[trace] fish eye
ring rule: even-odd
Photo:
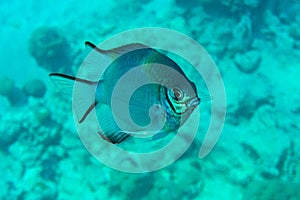
[[[172,93],[172,98],[178,101],[182,100],[184,96],[184,95],[183,91],[178,88],[173,88],[171,89]]]

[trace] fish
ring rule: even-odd
[[[140,43],[133,43],[106,50],[99,48],[88,40],[85,44],[88,50],[93,52],[93,57],[86,66],[87,73],[91,80],[60,73],[49,73],[50,77],[59,90],[71,96],[75,82],[82,84],[86,89],[80,90],[78,95],[84,103],[85,106],[79,108],[77,113],[78,123],[83,123],[95,108],[99,123],[102,129],[99,133],[102,138],[113,144],[118,144],[131,137],[152,137],[151,141],[160,139],[172,133],[176,134],[178,130],[190,116],[196,107],[200,104],[201,100],[198,96],[196,84],[189,80],[180,66],[172,59],[157,49],[151,47]],[[128,94],[127,90],[137,84],[146,79],[149,83],[136,88],[133,93]],[[106,63],[105,58],[111,61],[101,76],[94,73]],[[114,115],[114,110],[119,111],[127,108],[131,118],[129,121],[128,116]],[[124,84],[119,84],[119,81],[132,71],[133,75]],[[87,98],[88,94],[86,92],[95,92],[95,99]],[[114,94],[117,84],[120,88],[119,93]],[[117,110],[112,104],[113,101],[117,102]]]

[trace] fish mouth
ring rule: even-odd
[[[197,97],[193,97],[195,98],[190,99],[187,104],[188,107],[195,107],[199,105],[201,100],[201,99]]]

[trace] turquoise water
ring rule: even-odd
[[[273,200],[300,199],[300,117],[299,91],[300,65],[300,2],[293,0],[282,1],[276,0],[204,0],[200,1],[166,0],[139,1],[127,0],[80,1],[76,0],[44,2],[31,0],[22,2],[16,0],[0,2],[1,22],[0,42],[3,46],[0,50],[1,65],[0,80],[0,120],[0,175],[0,199],[202,199],[244,199]],[[205,133],[200,130],[195,141],[188,150],[179,160],[164,168],[153,172],[132,174],[112,169],[100,162],[89,153],[81,142],[74,124],[71,99],[60,94],[48,77],[49,72],[60,72],[75,75],[82,60],[85,40],[92,41],[97,44],[117,33],[131,29],[143,27],[163,27],[181,32],[191,37],[202,45],[212,57],[221,73],[225,86],[227,101],[227,109],[226,120],[221,136],[213,150],[203,160],[197,156]],[[201,117],[200,127],[207,127],[210,103],[200,105]]]

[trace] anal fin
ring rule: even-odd
[[[114,144],[118,144],[120,143],[129,137],[130,135],[124,132],[120,131],[119,131],[115,133],[113,133],[111,134],[107,136],[108,135],[99,132],[100,136],[105,140]]]

